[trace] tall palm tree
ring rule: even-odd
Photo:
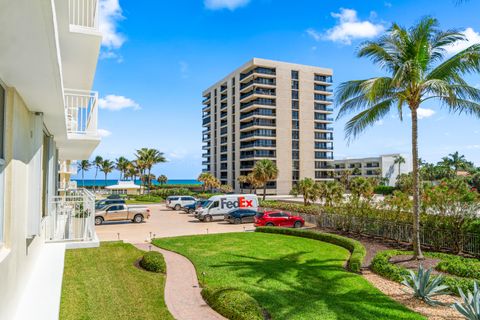
[[[237,180],[240,185],[241,193],[243,193],[243,187],[246,182],[247,184],[247,177],[245,175],[241,175],[237,177]]]
[[[204,193],[207,187],[207,184],[211,179],[214,176],[211,173],[207,172],[203,172],[198,176],[197,180],[201,182],[202,182],[202,186]]]
[[[115,160],[115,167],[120,173],[120,180],[126,179],[125,178],[125,174],[128,168],[129,162],[129,160],[122,156]]]
[[[443,157],[441,162],[440,164],[445,166],[448,167],[453,168],[453,170],[456,176],[459,170],[460,169],[464,169],[468,167],[468,162],[465,157],[464,155],[460,155],[458,151],[454,152],[456,153],[450,154],[446,157]]]
[[[157,181],[158,181],[160,185],[166,184],[168,180],[168,179],[166,175],[160,175],[159,177],[158,175]]]
[[[276,165],[272,160],[268,159],[263,159],[256,162],[253,169],[253,174],[258,182],[263,186],[263,201],[266,197],[266,188],[268,182],[276,179],[278,175],[278,169]]]
[[[81,170],[82,174],[82,185],[83,187],[85,186],[84,179],[85,181],[84,176],[85,172],[89,170],[91,166],[91,163],[87,160],[83,160],[78,163],[78,169]]]
[[[394,158],[394,165],[398,165],[398,175],[402,174],[401,173],[401,165],[404,164],[405,164],[405,158],[401,155],[396,155]]]
[[[253,190],[255,194],[257,193],[257,189],[263,185],[257,180],[257,179],[254,173],[255,172],[250,172],[246,177],[246,181],[249,185],[250,189],[249,188],[249,192],[251,195]]]
[[[304,205],[309,205],[311,201],[312,202],[314,202],[321,194],[322,192],[321,187],[323,186],[317,183],[311,178],[305,178],[297,182],[297,188],[299,193],[302,194],[304,201]]]
[[[137,161],[142,160],[144,164],[145,168],[147,172],[146,174],[147,178],[148,178],[146,182],[148,186],[149,191],[151,187],[151,170],[153,166],[159,163],[163,163],[167,161],[162,152],[161,152],[156,149],[146,148],[142,148],[136,151],[136,153]]]
[[[112,172],[115,167],[114,162],[107,159],[105,159],[100,166],[100,172],[101,170],[104,174],[104,185],[106,188],[107,184],[107,178],[108,174]]]
[[[103,158],[100,156],[96,156],[93,161],[92,163],[95,167],[95,179],[94,192],[96,187],[97,177],[98,171],[100,167],[102,162],[103,162]]]
[[[480,90],[468,85],[462,76],[466,74],[480,71],[480,45],[476,44],[448,58],[445,57],[447,47],[465,39],[464,35],[455,30],[441,31],[438,27],[438,21],[428,16],[409,29],[394,24],[379,40],[362,43],[357,56],[369,58],[389,75],[363,80],[356,80],[343,83],[337,89],[336,99],[340,106],[338,119],[349,113],[358,112],[345,126],[346,137],[349,141],[389,113],[392,109],[397,111],[400,119],[404,118],[401,111],[407,106],[411,116],[412,124],[411,130],[413,173],[413,243],[415,259],[424,259],[420,246],[418,144],[418,111],[422,104],[429,100],[435,100],[452,112],[464,113],[480,116]]]

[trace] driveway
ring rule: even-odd
[[[151,210],[151,217],[143,223],[138,224],[129,222],[106,222],[102,225],[96,226],[96,232],[101,242],[102,241],[122,240],[131,243],[136,243],[149,242],[151,238],[170,237],[186,235],[194,235],[212,233],[241,232],[246,231],[252,231],[255,229],[252,223],[235,225],[222,221],[216,221],[208,223],[201,222],[192,216],[181,211],[176,211],[166,208],[163,203],[158,205],[147,205]]]

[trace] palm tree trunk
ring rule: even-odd
[[[147,193],[150,193],[151,185],[151,180],[150,173],[151,175],[151,170],[149,167],[148,172],[148,190],[149,192]]]
[[[82,169],[82,187],[85,187],[84,178],[84,171],[86,170]]]
[[[98,171],[98,167],[96,165],[95,172],[94,186],[93,188],[94,194],[96,189],[97,175]]]
[[[107,182],[107,174],[105,171],[105,176],[104,187],[106,190]]]
[[[263,201],[265,201],[266,197],[266,183],[264,183],[263,190]]]
[[[420,203],[419,181],[418,158],[418,125],[417,110],[417,106],[411,107],[412,123],[412,146],[413,176],[413,240],[412,238],[413,246],[413,252],[414,250],[413,258],[419,260],[423,260],[424,258],[421,248],[420,237]]]

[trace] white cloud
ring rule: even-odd
[[[112,95],[108,95],[103,98],[99,99],[99,106],[101,109],[105,109],[113,111],[116,111],[128,108],[131,108],[135,110],[141,109],[138,103],[131,99],[123,96]]]
[[[466,39],[465,41],[458,41],[453,45],[449,46],[445,48],[447,52],[448,53],[453,55],[465,49],[474,44],[476,44],[480,43],[480,35],[477,31],[476,33],[473,28],[469,27],[462,32],[464,35]]]
[[[188,78],[189,74],[188,75],[189,67],[188,63],[184,61],[180,61],[179,64],[181,77],[184,78]]]
[[[100,137],[107,137],[111,135],[112,133],[109,131],[105,129],[98,129],[98,133]]]
[[[312,28],[310,28],[306,30],[306,33],[316,41],[320,41],[322,37],[322,35],[318,32]]]
[[[307,31],[308,34],[317,40],[324,37],[324,39],[349,45],[354,39],[366,39],[375,37],[385,30],[384,26],[381,24],[376,24],[370,21],[362,21],[358,19],[357,10],[341,8],[339,13],[331,13],[332,16],[338,20],[337,25],[330,29],[321,37],[315,37],[315,34],[319,36],[318,32]],[[375,17],[375,13],[371,14],[371,18]]]
[[[425,108],[418,108],[417,111],[418,119],[421,119],[428,118],[434,115],[435,113],[435,111],[431,109]]]
[[[206,8],[211,10],[228,9],[232,11],[240,7],[247,5],[250,1],[251,0],[204,0],[204,4]]]
[[[119,49],[123,45],[126,40],[125,36],[118,31],[118,23],[124,19],[120,5],[118,0],[100,0],[99,17],[99,29],[103,36],[102,41],[102,45],[106,51],[101,54],[102,59],[114,58],[112,59],[122,60],[120,56],[112,51]]]

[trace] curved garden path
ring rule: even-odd
[[[163,255],[166,263],[167,271],[165,290],[165,302],[169,311],[176,320],[225,320],[225,318],[212,309],[206,304],[201,295],[201,289],[199,285],[195,269],[193,265],[188,259],[181,255],[167,250],[162,249],[147,243],[134,244],[138,248],[145,251],[151,250],[159,252]]]

